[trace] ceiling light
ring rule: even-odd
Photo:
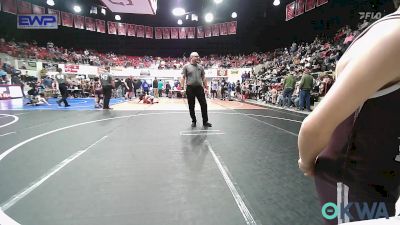
[[[96,14],[97,16],[97,7],[96,6],[92,6],[90,10],[90,14]]]
[[[185,12],[186,14],[185,9],[181,8],[176,8],[172,10],[172,14],[175,16],[181,16],[185,14]]]
[[[105,8],[101,8],[101,13],[104,15],[106,15],[106,9]]]
[[[207,13],[205,16],[205,21],[209,23],[213,21],[214,17],[212,13]]]
[[[47,2],[46,3],[50,6],[54,6],[55,5],[54,0],[47,0]]]
[[[198,16],[196,14],[192,14],[191,16],[191,20],[194,21],[198,21]]]
[[[274,0],[273,5],[276,6],[280,5],[280,0]]]
[[[73,8],[76,13],[77,11],[77,13],[81,12],[81,7],[77,5],[76,4]]]
[[[214,0],[215,3],[218,4],[222,3],[223,0]]]
[[[180,19],[177,21],[178,25],[182,25],[183,23],[181,19]]]
[[[119,15],[115,15],[115,20],[120,21],[121,20],[121,16]]]
[[[237,18],[237,13],[235,12],[233,12],[231,16],[233,18]]]

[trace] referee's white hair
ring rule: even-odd
[[[196,52],[192,52],[190,55],[190,58],[197,56],[198,56],[200,55]]]

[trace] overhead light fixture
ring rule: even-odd
[[[177,21],[178,25],[182,25],[183,23],[181,19],[180,19]]]
[[[47,0],[46,4],[47,2],[47,5],[52,6],[54,6],[55,5],[54,0]]]
[[[172,10],[172,14],[175,16],[181,16],[185,14],[186,13],[185,9],[181,8],[176,8]]]
[[[191,20],[194,21],[198,21],[198,16],[196,14],[192,14],[191,16]]]
[[[237,13],[235,12],[234,11],[231,15],[232,18],[237,18]]]
[[[101,13],[104,15],[106,15],[106,9],[105,8],[101,8]]]
[[[280,5],[280,0],[274,0],[273,5],[276,6]]]
[[[215,3],[218,4],[222,3],[223,0],[214,0]]]
[[[96,6],[92,6],[90,10],[90,14],[96,14],[97,16],[97,7]]]
[[[205,21],[208,23],[212,22],[214,18],[213,14],[211,13],[207,13],[205,16]]]
[[[190,15],[186,15],[185,19],[186,17],[186,20],[188,20],[190,19]]]
[[[121,16],[119,15],[115,15],[115,20],[120,21],[121,20]]]
[[[77,5],[76,4],[73,8],[76,13],[77,11],[77,13],[81,12],[81,7]]]

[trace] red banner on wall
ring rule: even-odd
[[[20,1],[20,0],[17,3],[18,10],[18,14],[32,14],[32,4],[28,2],[24,1]]]
[[[211,26],[204,26],[205,37],[211,37],[212,35]]]
[[[194,39],[195,37],[195,27],[187,27],[187,38],[190,39]]]
[[[33,14],[45,14],[45,8],[37,5],[32,4],[32,8]]]
[[[62,25],[66,27],[73,27],[73,15],[69,13],[63,12],[61,12],[62,21]]]
[[[179,28],[177,27],[171,27],[171,39],[178,39],[179,37]]]
[[[234,21],[226,23],[228,24],[228,34],[231,35],[236,34],[237,32],[237,21]]]
[[[106,21],[97,19],[95,20],[96,26],[96,28],[97,32],[101,33],[105,33],[106,32],[105,29],[106,31],[105,26],[105,22]]]
[[[48,14],[55,14],[57,15],[58,25],[61,25],[61,16],[60,11],[48,8]]]
[[[305,10],[306,12],[315,8],[316,2],[316,0],[306,0]]]
[[[84,17],[79,15],[74,15],[74,24],[75,28],[80,29],[85,29],[84,22]]]
[[[212,36],[219,36],[219,24],[213,24],[212,27]]]
[[[117,24],[114,22],[109,21],[107,22],[108,28],[108,34],[112,34],[116,35],[117,33]]]
[[[136,36],[142,38],[144,38],[145,30],[144,31],[144,26],[142,25],[136,25]]]
[[[126,24],[124,23],[117,23],[117,29],[118,35],[126,36],[127,32],[126,28]]]
[[[226,23],[223,23],[219,24],[220,28],[219,27],[220,31],[220,35],[227,35],[228,34],[227,25]]]
[[[295,15],[295,2],[293,2],[286,5],[286,21],[293,19]]]
[[[153,27],[147,26],[146,25],[145,30],[146,38],[153,39]]]
[[[295,16],[297,16],[303,14],[305,10],[305,0],[296,0],[295,12]]]
[[[163,27],[163,39],[170,39],[170,28],[168,27]]]
[[[180,28],[179,29],[179,39],[186,39],[187,35],[187,28],[186,27],[182,27]]]
[[[204,28],[202,26],[198,26],[200,27],[197,27],[197,38],[204,38]]]
[[[324,4],[328,3],[328,0],[317,0],[317,6],[320,6]]]
[[[136,36],[136,25],[134,24],[127,24],[127,36]]]
[[[13,14],[17,14],[17,4],[16,0],[2,0],[2,8],[3,12],[5,12]]]
[[[77,73],[79,70],[79,65],[65,65],[65,72],[68,73]]]
[[[85,17],[85,22],[86,30],[91,31],[96,31],[95,21],[94,19],[89,17]]]
[[[155,39],[162,39],[162,28],[160,27],[156,27],[155,30]]]

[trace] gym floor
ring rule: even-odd
[[[305,115],[274,109],[270,109],[234,101],[208,100],[209,116],[213,128],[190,127],[191,121],[185,100],[161,98],[159,104],[147,105],[134,101],[113,100],[111,106],[114,110],[94,110],[94,99],[80,99],[70,100],[71,108],[58,107],[54,99],[50,101],[51,106],[27,106],[15,100],[0,101],[0,208],[0,224],[11,223],[27,225],[87,225],[94,224],[133,225],[161,224],[166,225],[227,225],[246,224],[269,225],[309,225],[322,223],[322,217],[312,179],[303,176],[297,166],[298,153],[297,146],[297,135]],[[201,125],[200,107],[196,105],[196,114]]]

